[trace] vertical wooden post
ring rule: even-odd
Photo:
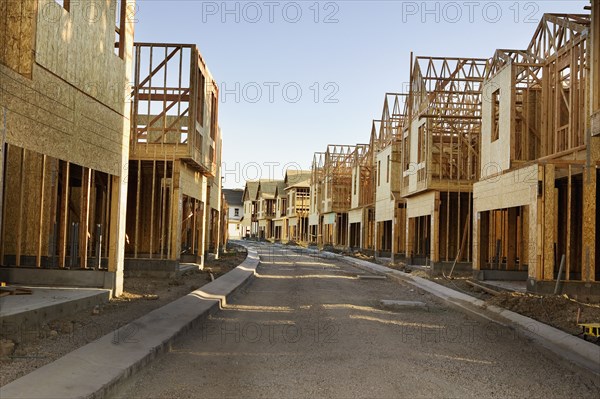
[[[91,170],[90,168],[82,167],[81,193],[80,220],[79,239],[80,261],[80,268],[84,269],[87,268],[88,249],[89,237],[89,220],[90,198]]]
[[[572,225],[572,169],[570,164],[568,167],[568,179],[567,202],[567,207],[566,214],[567,212],[566,241],[566,261],[565,280],[570,280],[571,264],[571,235],[573,234]]]
[[[172,161],[171,186],[170,202],[168,232],[169,240],[170,244],[168,248],[168,258],[176,260],[180,259],[181,247],[182,210],[182,196],[180,186],[180,161]]]
[[[164,254],[166,235],[166,227],[167,217],[166,202],[168,197],[167,195],[167,191],[170,187],[172,183],[168,185],[167,174],[167,164],[166,155],[165,155],[163,168],[163,172],[161,182],[161,203],[160,234],[159,244],[160,246],[160,259],[164,259]]]
[[[0,243],[0,265],[4,263],[4,198],[5,173],[6,175],[5,166],[5,162],[7,158],[7,154],[5,154],[5,147],[8,148],[6,144],[6,128],[7,110],[3,106],[2,119],[2,132],[0,135]]]
[[[507,270],[515,270],[516,264],[515,260],[517,255],[517,214],[518,208],[513,207],[507,210],[508,214],[507,220],[508,226],[506,238],[508,250],[507,251]]]
[[[431,262],[440,262],[439,245],[439,233],[440,211],[440,192],[436,191],[435,193],[433,214],[432,212],[431,216],[431,227],[430,242],[430,246]]]
[[[543,264],[537,266],[543,269],[543,280],[554,280],[554,245],[556,238],[554,233],[556,221],[555,189],[555,166],[550,164],[545,166],[544,171],[544,185],[543,210]]]
[[[134,248],[134,258],[138,258],[139,238],[139,219],[140,209],[141,187],[141,180],[142,170],[141,160],[138,160],[137,166],[138,166],[137,180],[136,197],[135,213]]]
[[[66,258],[68,234],[69,206],[69,197],[70,189],[69,191],[70,177],[70,166],[69,162],[62,162],[62,168],[61,185],[62,190],[61,197],[61,219],[59,222],[59,265],[62,269],[66,267]]]
[[[156,161],[155,156],[153,160],[152,177],[151,202],[150,221],[150,232],[149,255],[150,260],[153,256],[154,245],[154,229],[155,197],[156,173]],[[155,154],[156,156],[156,151]]]
[[[25,178],[25,167],[27,150],[23,148],[21,150],[20,177],[20,186],[18,218],[17,232],[16,251],[16,266],[21,266],[22,241],[23,222],[24,202]]]
[[[5,203],[3,199],[3,195],[5,183],[5,175],[8,173],[5,169],[5,162],[7,163],[9,152],[9,147],[11,146],[6,145],[6,154],[5,152],[5,146],[3,143],[2,146],[1,153],[2,157],[0,167],[1,168],[0,176],[2,179],[0,182],[0,190],[2,190],[0,194],[0,265],[3,265],[5,261],[4,259],[5,251],[5,224],[4,224],[6,208]]]
[[[47,156],[43,154],[42,159],[41,184],[40,185],[40,200],[38,220],[39,225],[38,226],[37,248],[36,261],[36,267],[41,267],[42,246],[43,238],[43,220],[45,197],[45,178],[46,172]]]

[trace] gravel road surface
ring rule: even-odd
[[[297,252],[282,246],[256,244],[261,258],[257,278],[237,294],[227,306],[174,346],[172,350],[121,386],[114,396],[121,398],[221,398],[229,397],[252,398],[413,398],[417,397],[490,398],[526,397],[531,398],[595,398],[600,390],[600,378],[562,360],[510,329],[449,308],[440,300],[409,285],[386,280],[358,278],[367,273],[335,258],[327,259]],[[383,308],[379,300],[423,301],[428,308]]]

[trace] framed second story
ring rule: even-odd
[[[351,194],[353,155],[357,145],[329,145],[325,154],[323,169],[322,187],[323,213],[343,213],[348,211],[351,206]]]
[[[257,196],[259,181],[247,181],[244,189],[242,197],[243,205],[243,211],[244,215],[243,222],[244,224],[249,226],[251,222],[257,221],[258,217],[258,209]]]
[[[296,217],[294,216],[305,217],[309,215],[311,196],[310,194],[312,171],[294,170],[287,170],[284,180],[287,199],[287,204],[286,215],[289,217]]]
[[[376,201],[390,200],[393,192],[399,195],[401,191],[403,151],[402,133],[407,122],[405,114],[408,95],[400,93],[387,93],[385,97],[381,119],[373,122],[372,134],[373,162],[373,187]]]
[[[468,188],[477,180],[479,173],[479,149],[481,130],[483,81],[488,60],[475,58],[417,57],[413,60],[409,95],[406,102],[406,113],[408,117],[408,125],[404,127],[402,135],[403,145],[403,172],[402,195],[406,197],[430,189],[438,189],[442,190],[457,186]]]
[[[284,182],[280,180],[260,180],[258,184],[256,200],[257,200],[258,214],[258,220],[271,219],[275,218],[277,213],[277,200],[276,195],[278,186]]]
[[[372,148],[372,144],[364,144],[362,145],[357,145],[353,153],[352,166],[351,209],[373,205],[375,200],[374,185],[375,176],[374,173],[374,160]]]
[[[275,193],[276,203],[276,207],[275,218],[284,218],[287,216],[288,202],[288,197],[285,188],[286,186],[284,181],[280,181],[277,185]]]
[[[220,137],[218,121],[218,87],[207,67],[197,46],[192,44],[173,44],[135,43],[134,85],[132,99],[132,125],[130,149],[132,159],[183,159],[207,176],[214,177],[217,167]]]
[[[481,178],[493,176],[540,158],[568,156],[583,157],[585,151],[588,114],[588,100],[590,92],[588,59],[586,52],[590,45],[590,15],[544,14],[526,50],[509,50],[501,49],[496,51],[487,69],[484,87],[482,132],[481,137]]]

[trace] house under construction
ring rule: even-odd
[[[126,267],[132,271],[162,269],[177,269],[180,261],[203,265],[205,251],[217,252],[221,235],[221,181],[220,177],[221,135],[218,123],[218,89],[196,45],[177,44],[136,43],[134,48],[135,62],[133,83],[129,175],[128,185]]]
[[[401,135],[406,124],[405,107],[408,95],[395,93],[387,93],[385,97],[381,119],[374,126],[373,146],[375,179],[373,183],[373,191],[375,198],[375,239],[374,244],[376,256],[385,256],[394,259],[397,255],[406,256],[406,231],[405,227],[406,221],[406,201],[401,196],[402,170],[401,166],[403,159]]]
[[[566,280],[564,291],[585,295],[599,295],[600,266],[600,249],[597,240],[599,235],[598,186],[600,147],[598,112],[600,108],[600,1],[593,2],[593,15],[545,14],[526,50],[497,50],[487,70],[484,91],[481,143],[481,181],[474,186],[473,247],[474,253],[473,266],[476,276],[482,279],[528,279],[527,290],[545,293],[551,292],[557,279]]]
[[[284,237],[286,241],[303,242],[308,242],[309,228],[308,220],[310,207],[310,191],[311,171],[297,170],[290,170],[286,171],[284,180],[285,192],[287,199],[287,205],[282,212],[285,213],[287,220],[287,237]]]
[[[349,249],[354,250],[373,251],[374,245],[375,214],[373,188],[375,178],[373,164],[373,144],[375,133],[375,123],[374,121],[370,144],[356,147],[352,156],[352,181],[351,206],[348,212],[348,235],[349,239],[348,244]]]
[[[321,246],[345,248],[348,244],[348,211],[351,205],[353,155],[357,145],[329,145],[324,155],[323,174],[321,182],[320,194],[322,205],[319,222],[319,228],[321,235],[317,243]]]
[[[258,191],[259,181],[247,181],[244,190],[242,199],[244,208],[244,215],[241,221],[242,233],[242,237],[249,238],[256,238],[258,235],[258,212],[257,191]]]
[[[479,149],[481,128],[482,87],[488,59],[435,57],[417,57],[413,60],[411,55],[411,69],[410,90],[406,105],[407,122],[403,132],[404,153],[402,195],[406,200],[407,221],[406,226],[406,248],[410,264],[431,263],[435,267],[444,262],[464,262],[464,267],[471,268],[472,221],[472,185],[477,181],[479,169]]]
[[[126,9],[134,6],[134,1],[103,1],[94,3],[96,12],[107,17],[104,23],[90,23],[84,11],[85,2],[51,2],[40,8],[37,0],[0,1],[0,226],[0,280],[11,283],[111,288],[114,295],[122,293],[127,185],[129,121],[130,107],[126,88],[131,80],[133,25],[126,22]]]

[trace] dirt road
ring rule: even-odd
[[[600,390],[599,378],[561,360],[512,330],[469,316],[445,306],[443,302],[410,286],[384,280],[359,278],[364,272],[336,259],[325,259],[298,253],[280,246],[258,245],[261,257],[259,276],[222,310],[153,364],[126,383],[115,396],[126,398],[266,397],[271,398],[341,398],[358,397],[381,398],[431,397],[488,398],[525,397],[562,398],[569,397],[595,397]],[[425,302],[429,308],[390,310],[378,304],[381,299]]]

